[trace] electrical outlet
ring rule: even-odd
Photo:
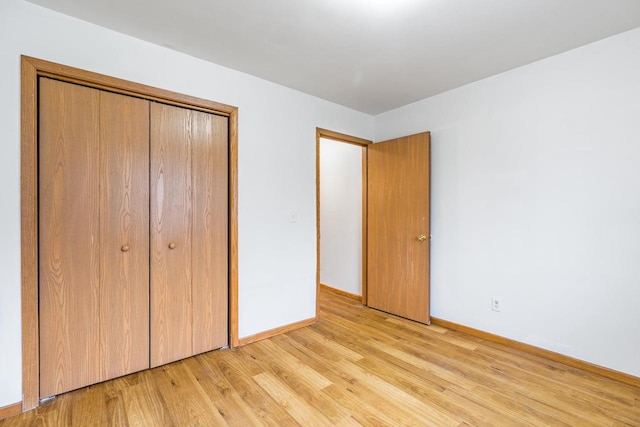
[[[502,299],[497,297],[492,297],[491,300],[491,308],[492,310],[497,312],[501,312],[502,308]]]

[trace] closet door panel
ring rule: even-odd
[[[100,215],[102,243],[101,248],[100,325],[101,347],[101,380],[106,380],[144,369],[149,367],[149,154],[149,102],[141,99],[101,91],[100,106],[100,146],[101,192]]]
[[[192,131],[193,185],[193,287],[193,350],[196,354],[226,346],[228,342],[228,174],[227,168],[228,160],[228,118],[201,112],[194,112]]]
[[[41,77],[39,93],[39,259],[40,397],[48,397],[100,381],[99,333],[99,94],[97,90]]]
[[[189,110],[156,103],[151,103],[151,133],[150,137],[151,151],[151,287],[150,291],[151,303],[151,366],[153,367],[190,356],[192,352],[191,232],[192,201],[191,174],[191,124],[193,112]]]

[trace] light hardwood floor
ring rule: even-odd
[[[314,325],[238,348],[211,352],[168,365],[64,394],[32,411],[0,422],[0,426],[215,426],[219,425],[322,426],[330,425],[349,426],[457,426],[480,425],[602,426],[617,425],[640,426],[640,389],[493,343],[435,326],[425,326],[363,307],[353,299],[322,291],[320,320]]]

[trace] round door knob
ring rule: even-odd
[[[427,238],[428,237],[424,234],[419,234],[421,235],[417,236],[417,240],[421,242],[424,242]]]
[[[123,252],[127,252],[131,249],[130,248],[128,245],[124,245],[121,247],[121,251]]]
[[[168,245],[169,249],[174,249],[176,247],[176,243],[174,242],[172,242]]]

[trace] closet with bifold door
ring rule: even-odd
[[[38,95],[39,314],[40,398],[47,397],[226,346],[228,339],[228,117],[51,79],[40,76]]]

